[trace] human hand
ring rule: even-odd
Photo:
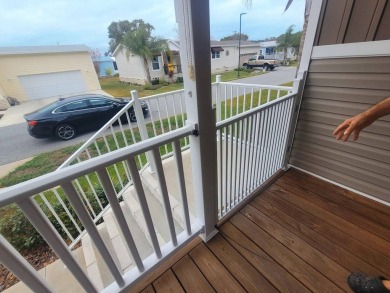
[[[358,138],[361,130],[370,125],[375,121],[375,117],[373,120],[367,113],[364,112],[360,114],[351,118],[347,119],[337,127],[333,133],[333,135],[335,135],[337,140],[338,140],[342,139],[344,142],[348,140],[351,134],[353,133],[353,141],[356,141]]]

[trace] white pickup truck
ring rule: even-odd
[[[263,67],[264,70],[272,70],[276,67],[280,66],[280,61],[275,59],[264,59],[264,56],[262,55],[256,55],[252,57],[247,61],[248,62],[243,63],[243,67],[248,68],[259,67]]]

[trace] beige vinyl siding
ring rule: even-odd
[[[146,75],[143,64],[142,60],[138,55],[130,54],[127,58],[126,49],[121,47],[115,55],[117,65],[120,78],[121,81],[123,81],[140,84],[144,85],[146,80]]]
[[[220,59],[211,59],[211,72],[214,73],[221,72],[227,70],[231,70],[238,67],[238,46],[221,46],[225,50],[220,52]],[[258,54],[261,46],[241,46],[240,52],[241,56],[240,62],[242,66],[243,61],[248,59],[254,55]],[[212,56],[210,51],[210,58]]]
[[[77,52],[73,53],[54,53],[18,55],[8,55],[0,56],[0,83],[7,95],[16,98],[20,101],[26,101],[27,97],[18,79],[18,76],[26,75],[80,70],[88,91],[99,90],[101,89],[95,70],[88,52]]]
[[[366,57],[364,58],[353,58],[312,60],[307,78],[290,160],[290,164],[385,201],[390,202],[390,116],[385,116],[361,132],[358,142],[344,142],[336,141],[332,134],[334,130],[342,121],[363,111],[390,95],[390,57]]]

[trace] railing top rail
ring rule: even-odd
[[[273,106],[283,102],[296,96],[296,93],[292,93],[283,97],[272,101],[268,103],[249,110],[233,117],[227,118],[227,119],[220,122],[216,123],[216,129],[218,130],[223,128],[234,123],[244,119],[257,113]]]
[[[293,87],[281,86],[268,85],[256,84],[237,83],[233,82],[220,82],[220,84],[231,85],[246,87],[252,87],[263,88],[279,90],[286,90],[288,91],[293,90]]]
[[[74,153],[62,164],[57,168],[57,170],[61,169],[65,167],[69,166],[70,163],[80,154],[93,142],[104,132],[124,113],[134,104],[134,100],[132,100],[124,107],[114,116],[98,131],[91,137]]]
[[[172,95],[178,93],[184,92],[184,89],[180,89],[180,90],[171,91],[167,92],[154,95],[143,97],[139,97],[140,100],[144,101],[157,98],[163,97],[168,95]]]
[[[0,191],[0,208],[46,190],[57,186],[69,181],[124,160],[131,155],[135,156],[165,144],[192,134],[195,129],[195,125],[186,125],[186,126],[147,140],[139,142],[130,146],[117,150],[111,152],[100,156],[63,169],[57,170],[53,172],[4,189]]]

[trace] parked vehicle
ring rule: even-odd
[[[27,122],[29,134],[36,138],[45,138],[54,136],[62,140],[69,140],[73,138],[79,133],[99,129],[115,115],[119,111],[130,102],[130,99],[115,99],[107,97],[103,95],[80,95],[67,98],[61,99],[40,109],[28,114],[23,115]],[[136,119],[133,107],[130,107],[128,111],[130,121],[135,123]],[[144,117],[148,115],[149,111],[148,107],[145,102],[141,102]],[[121,121],[127,123],[127,118],[123,114]]]
[[[280,61],[276,59],[264,59],[264,56],[262,55],[256,55],[252,57],[242,65],[246,68],[263,67],[264,70],[272,70],[276,67],[279,67],[280,65]]]

